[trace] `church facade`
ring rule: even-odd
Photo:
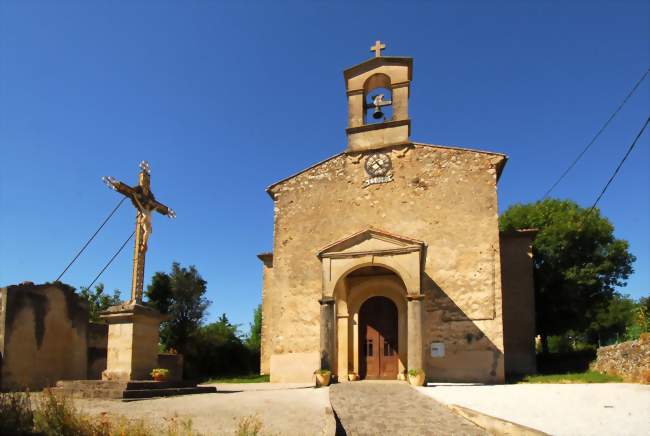
[[[261,373],[269,374],[272,382],[309,381],[317,368],[331,369],[341,383],[356,375],[363,379],[403,379],[408,369],[424,369],[428,381],[504,382],[505,374],[535,372],[534,337],[534,307],[531,250],[533,232],[499,233],[497,184],[508,158],[500,153],[412,142],[408,103],[413,67],[412,58],[382,56],[378,48],[375,57],[344,71],[348,108],[347,148],[340,153],[301,172],[271,185],[267,190],[274,203],[274,252],[259,254],[263,264]]]

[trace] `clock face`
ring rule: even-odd
[[[376,177],[385,176],[390,170],[392,166],[389,156],[383,153],[375,153],[367,158],[365,165],[366,172],[372,177]]]

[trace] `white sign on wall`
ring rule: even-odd
[[[445,353],[445,344],[441,342],[432,342],[430,347],[431,357],[444,357]]]

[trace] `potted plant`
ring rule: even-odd
[[[417,368],[419,369],[410,369],[408,372],[408,380],[411,385],[416,386],[423,386],[425,381],[425,375],[424,370]]]
[[[352,372],[348,374],[348,380],[351,381],[358,381],[359,379],[359,378],[358,374]]]
[[[154,381],[162,381],[167,380],[167,379],[169,375],[169,370],[164,368],[156,368],[151,371],[150,375]]]
[[[316,378],[316,383],[317,387],[323,386],[327,386],[330,384],[331,372],[330,370],[324,369],[319,369],[314,372],[314,374]]]

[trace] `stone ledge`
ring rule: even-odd
[[[117,399],[130,400],[159,397],[205,393],[216,393],[217,389],[213,386],[197,386],[196,382],[186,381],[175,382],[171,381],[153,381],[149,380],[123,381],[81,380],[73,380],[71,381],[59,381],[51,391],[56,395],[61,395],[73,398],[94,399]]]
[[[474,410],[457,405],[448,405],[448,407],[457,414],[484,429],[491,435],[500,436],[549,436],[548,434],[532,428],[506,420],[481,413]]]

